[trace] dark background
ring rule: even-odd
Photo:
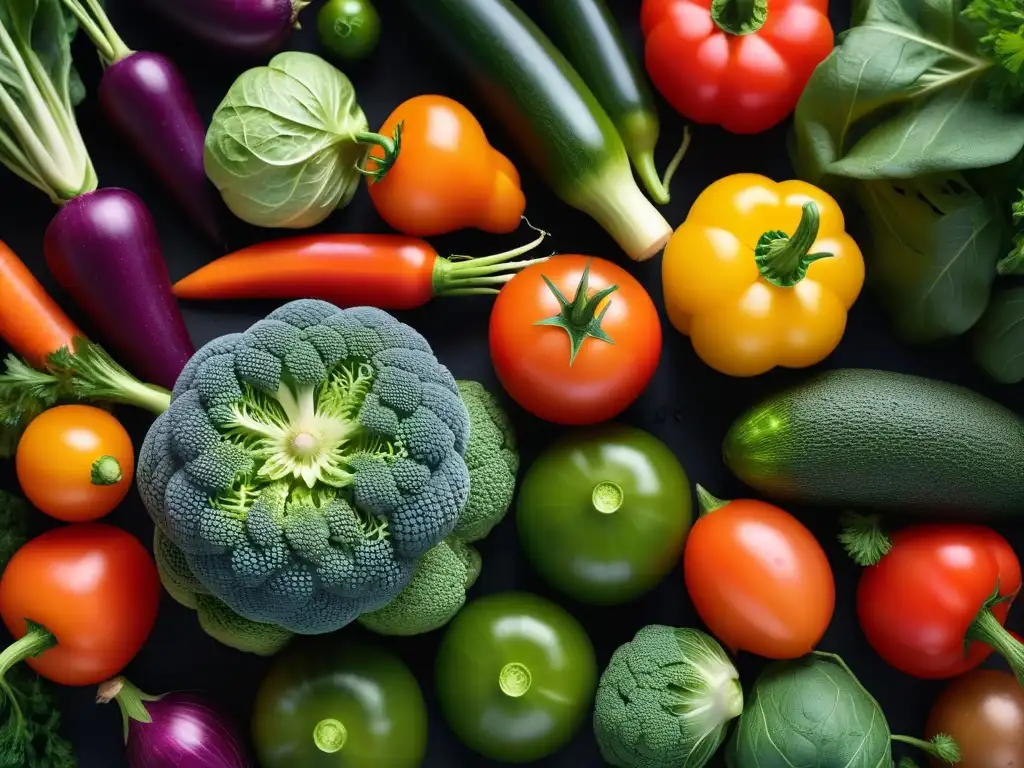
[[[602,256],[626,265],[626,258],[594,222],[557,201],[531,172],[458,74],[448,70],[437,50],[406,19],[394,0],[378,0],[385,31],[379,48],[367,63],[341,66],[352,79],[372,127],[378,127],[394,107],[412,95],[434,92],[460,99],[482,120],[493,144],[520,166],[531,222],[552,233],[554,249]],[[730,379],[705,367],[663,316],[664,344],[660,367],[648,390],[620,419],[653,432],[678,454],[692,481],[727,499],[748,493],[728,472],[720,459],[720,442],[731,420],[759,397],[807,376],[807,371],[779,371],[751,380]],[[266,661],[219,646],[200,629],[194,614],[165,596],[155,632],[125,673],[144,690],[199,689],[235,716],[244,729]],[[532,574],[519,550],[511,515],[481,546],[485,568],[470,597],[517,587],[555,598],[581,620],[591,636],[602,670],[614,649],[647,623],[701,626],[685,593],[681,569],[674,570],[657,589],[631,605],[614,608],[588,608],[555,595]],[[836,522],[821,512],[794,509],[826,546],[837,580],[839,607],[820,648],[842,654],[883,706],[894,732],[920,736],[927,710],[943,684],[917,681],[891,670],[871,651],[857,625],[853,604],[857,570],[835,544]],[[146,199],[157,221],[171,278],[178,279],[219,254],[197,236],[128,147],[107,127],[94,97],[100,69],[94,52],[81,35],[74,52],[90,95],[77,114],[102,185],[128,187]],[[1020,410],[1022,390],[987,385],[957,345],[939,349],[910,349],[894,339],[878,306],[867,291],[853,309],[844,341],[822,367],[871,367],[915,373],[965,384]],[[759,172],[781,181],[793,175],[784,149],[788,123],[757,137],[736,137],[714,127],[696,127],[691,151],[674,180],[672,203],[663,210],[673,227],[681,222],[699,191],[717,178],[736,172]],[[227,61],[205,51],[149,14],[140,0],[106,0],[112,21],[130,48],[163,52],[175,58],[192,87],[201,112],[207,120],[239,72],[259,62]],[[498,392],[487,349],[488,298],[440,299],[419,310],[397,315],[423,333],[457,378],[474,378]],[[88,324],[46,272],[41,253],[42,235],[55,210],[46,198],[4,171],[0,176],[0,237],[20,255],[88,332]],[[94,705],[92,689],[62,689],[60,697],[67,734],[77,748],[83,768],[120,768],[123,764],[118,711]],[[428,768],[493,765],[463,748],[445,726],[434,705],[431,664],[440,633],[401,640],[382,640],[411,666],[420,681],[431,710]],[[275,305],[266,303],[192,303],[183,308],[196,347],[221,334],[247,328]],[[386,231],[363,188],[349,207],[331,217],[318,230],[356,233]],[[487,254],[522,243],[526,232],[500,237],[467,232],[432,240],[440,253]],[[553,438],[556,430],[508,404],[522,439],[524,466]],[[570,745],[538,765],[598,766],[602,764],[588,724]],[[148,543],[152,527],[134,491],[108,521],[125,527]],[[642,52],[638,0],[609,0],[638,56]],[[664,167],[680,138],[684,122],[660,101],[663,128],[658,167]],[[318,51],[314,18],[322,0],[315,0],[287,47]],[[660,260],[628,265],[661,305]],[[262,231],[234,222],[229,230],[234,248],[289,233]],[[124,408],[119,412],[139,447],[151,418]],[[831,18],[837,31],[848,25],[850,0],[833,0]],[[1018,522],[998,526],[1020,552],[1024,552],[1024,525]],[[739,666],[749,685],[761,662],[742,655]],[[0,487],[16,489],[11,465],[0,467]],[[1010,626],[1024,630],[1020,609],[1011,615]],[[358,637],[362,630],[350,626],[342,634]]]

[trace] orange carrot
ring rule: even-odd
[[[33,366],[40,367],[44,365],[48,356],[62,347],[72,345],[73,338],[85,336],[51,297],[42,285],[9,247],[0,240],[0,336],[18,355],[27,359]]]

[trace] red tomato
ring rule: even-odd
[[[698,614],[711,632],[734,653],[743,650],[771,659],[793,659],[813,651],[831,622],[835,604],[834,577],[827,557],[813,534],[788,512],[765,502],[748,499],[720,502],[698,487],[703,513],[690,532],[684,551],[684,572],[687,589]]]
[[[547,262],[527,267],[504,286],[493,305],[489,336],[493,364],[500,382],[514,400],[537,417],[559,424],[586,425],[610,420],[634,402],[652,378],[660,358],[662,335],[657,309],[643,286],[624,269],[604,259],[580,255],[556,255]]]
[[[1024,673],[1024,648],[1001,627],[1022,582],[1021,565],[1009,543],[996,532],[983,526],[962,524],[914,525],[891,536],[891,550],[875,565],[865,569],[860,580],[857,597],[859,621],[870,644],[885,661],[906,674],[926,679],[949,678],[973,669],[989,656],[995,643],[1018,673]],[[1001,601],[991,600],[997,593]]]
[[[133,442],[120,422],[106,411],[88,405],[65,405],[48,409],[30,423],[19,442],[16,454],[16,469],[20,485],[27,498],[35,507],[54,518],[67,522],[91,521],[107,515],[122,501],[132,485],[134,466]]]
[[[134,536],[118,528],[99,523],[83,523],[54,529],[28,542],[14,554],[0,580],[0,614],[7,629],[18,640],[30,632],[43,638],[48,631],[54,639],[38,657],[24,659],[39,675],[62,685],[80,686],[97,684],[119,673],[141,649],[155,623],[160,595],[160,583],[156,566],[148,551]],[[43,629],[30,628],[29,621]]]

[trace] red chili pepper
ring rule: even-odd
[[[793,110],[815,67],[830,54],[834,46],[834,34],[827,15],[829,0],[644,0],[641,11],[641,24],[645,40],[646,67],[656,87],[678,112],[696,123],[717,124],[736,134],[750,134],[764,131],[783,121]]]
[[[999,534],[985,526],[965,524],[927,524],[911,526],[889,537],[880,531],[874,518],[857,518],[841,538],[852,556],[861,564],[870,565],[861,575],[857,598],[859,622],[870,644],[885,661],[906,674],[925,679],[951,678],[977,667],[995,650],[1001,654],[1024,685],[1024,645],[1003,627],[1011,605],[1022,586],[1021,564],[1009,543]]]
[[[442,257],[424,240],[398,235],[354,235],[334,234],[299,236],[255,245],[218,258],[174,284],[175,296],[185,299],[283,299],[314,298],[329,301],[343,308],[364,305],[391,310],[406,310],[421,306],[435,296],[496,294],[501,286],[526,266],[546,261],[546,257],[519,261],[512,260],[538,246],[547,235],[540,231],[532,242],[511,251],[483,257]]]

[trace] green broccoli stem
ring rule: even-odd
[[[77,20],[84,31],[98,51],[105,67],[131,56],[134,52],[121,39],[110,22],[99,0],[61,0],[65,6]]]
[[[316,747],[321,751],[328,754],[332,754],[341,750],[347,741],[348,731],[342,722],[333,718],[326,718],[319,721],[315,726],[313,732],[313,740]]]
[[[96,703],[105,704],[115,700],[122,715],[124,740],[127,744],[129,735],[130,721],[135,721],[146,724],[152,723],[152,718],[145,706],[145,702],[157,701],[161,697],[146,694],[121,675],[101,684],[97,690]]]
[[[520,698],[530,691],[532,683],[532,675],[529,669],[525,664],[518,662],[511,662],[504,665],[499,672],[498,679],[499,689],[507,696],[511,698]]]
[[[548,256],[516,262],[512,260],[538,247],[549,234],[535,227],[524,217],[523,222],[537,233],[537,237],[529,243],[511,250],[487,256],[475,257],[453,255],[446,258],[438,257],[435,262],[432,275],[432,288],[435,296],[481,295],[496,295],[501,287],[526,267],[548,261]]]
[[[700,509],[698,517],[702,517],[724,507],[730,503],[729,501],[720,499],[714,496],[699,484],[696,487],[696,492]]]
[[[91,484],[104,486],[109,485],[113,485],[121,481],[123,477],[123,472],[120,464],[115,457],[108,455],[104,455],[97,459],[92,465],[90,478]]]

